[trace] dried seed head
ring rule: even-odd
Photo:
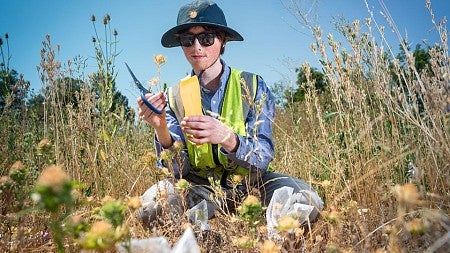
[[[92,42],[95,43],[96,42],[96,38],[94,37],[92,37]]]
[[[281,246],[276,244],[276,243],[270,240],[266,240],[261,244],[260,249],[261,253],[276,253],[281,252]]]
[[[180,179],[176,184],[176,188],[182,191],[185,191],[189,189],[190,185],[190,183],[186,180],[184,179]]]
[[[248,195],[246,199],[244,200],[243,205],[251,206],[256,205],[260,205],[260,201],[259,200],[256,196],[252,195]]]
[[[0,187],[3,186],[10,185],[8,184],[12,183],[11,178],[8,176],[3,176],[1,177],[0,178]]]
[[[51,141],[49,139],[45,138],[41,140],[38,144],[37,148],[40,149],[47,149],[51,147],[52,145]]]
[[[4,39],[0,38],[0,46],[3,45],[3,40]]]
[[[253,246],[253,241],[251,237],[247,236],[243,236],[238,238],[237,237],[234,241],[233,239],[234,246],[235,245],[239,248],[243,249],[247,249]]]
[[[54,191],[58,191],[61,190],[64,185],[69,182],[69,178],[63,170],[61,166],[56,165],[52,165],[44,169],[38,178],[37,181],[36,185],[41,186],[49,187],[53,189]]]
[[[284,215],[278,222],[278,230],[282,232],[290,232],[294,229],[300,226],[300,224],[298,220],[288,215]]]
[[[157,200],[166,200],[168,197],[168,192],[164,189],[158,189],[157,192],[156,196]]]
[[[115,29],[114,28],[113,35],[115,36],[119,35],[118,34],[117,30]]]
[[[419,193],[417,188],[414,184],[410,183],[408,183],[402,186],[398,185],[394,186],[393,192],[398,202],[406,207],[410,207],[415,205],[419,203],[420,194]]]
[[[177,152],[179,152],[184,149],[184,145],[183,142],[179,141],[175,141],[173,144],[174,150]]]
[[[109,222],[103,221],[96,221],[92,226],[90,230],[90,234],[91,233],[99,235],[102,235],[107,234],[111,231],[113,230],[113,226]]]
[[[23,169],[24,167],[23,163],[20,161],[16,161],[10,168],[10,175],[15,172]]]
[[[406,225],[407,230],[411,233],[415,235],[420,235],[426,233],[430,226],[429,222],[428,222],[423,219],[417,218],[412,219],[414,220],[409,221]]]
[[[134,196],[129,199],[127,205],[128,203],[128,206],[132,209],[137,209],[142,206],[142,204],[140,198],[138,196]]]
[[[9,34],[7,33],[5,33],[5,39],[8,39],[9,38]]]
[[[95,15],[92,15],[91,17],[91,21],[94,22],[96,21],[96,19]]]
[[[104,25],[108,24],[111,19],[109,14],[106,14],[103,19],[103,23]]]
[[[166,61],[166,57],[164,55],[160,54],[159,54],[155,56],[154,59],[154,63],[159,66],[160,65],[164,64]]]
[[[158,84],[159,82],[159,78],[157,77],[153,77],[149,82],[149,84],[153,86]]]

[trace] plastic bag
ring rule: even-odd
[[[119,253],[126,253],[130,252],[133,253],[200,253],[200,249],[198,245],[194,234],[191,228],[187,228],[180,239],[177,241],[171,250],[167,241],[164,237],[160,237],[141,239],[133,239],[128,242],[122,242],[116,245],[116,248]]]
[[[280,239],[278,235],[278,222],[283,216],[287,216],[296,217],[299,221],[300,224],[302,224],[308,220],[310,214],[313,210],[314,206],[303,204],[305,201],[302,191],[298,193],[293,194],[293,188],[285,186],[276,190],[275,190],[266,212],[267,225],[268,229],[268,234],[269,238],[274,239]]]
[[[135,253],[171,253],[170,248],[167,240],[163,237],[155,237],[153,238],[137,239],[133,239],[128,242],[122,242],[116,245],[116,248],[119,253],[126,253],[130,252]],[[130,249],[130,251],[127,250]]]
[[[210,225],[208,223],[208,212],[207,203],[205,199],[202,200],[202,201],[187,211],[187,215],[190,222],[194,224],[199,226],[202,231],[204,230],[208,230],[210,229]]]

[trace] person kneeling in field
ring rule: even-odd
[[[292,187],[295,193],[301,193],[300,203],[315,207],[308,217],[310,221],[315,220],[323,206],[323,202],[316,192],[306,183],[298,178],[274,172],[269,164],[274,156],[274,142],[272,138],[272,124],[275,112],[274,97],[261,76],[229,67],[221,58],[228,41],[243,41],[243,36],[228,26],[222,10],[212,1],[196,1],[180,7],[176,26],[167,31],[162,37],[161,42],[164,47],[181,47],[186,58],[193,68],[191,76],[199,78],[200,94],[195,102],[201,104],[200,114],[194,115],[185,115],[191,105],[185,102],[189,100],[183,97],[182,81],[164,93],[146,94],[145,98],[156,110],[150,109],[141,98],[137,99],[139,116],[154,128],[156,151],[162,165],[173,170],[173,178],[157,182],[141,196],[143,206],[138,212],[138,216],[146,226],[154,221],[162,211],[178,214],[184,212],[180,194],[173,187],[181,178],[186,180],[191,184],[184,196],[186,207],[190,209],[205,198],[208,208],[208,218],[213,217],[216,210],[223,207],[215,198],[226,199],[221,203],[233,210],[253,187],[259,190],[262,203],[267,207],[275,190],[285,186]],[[163,192],[166,203],[170,203],[170,210],[161,210],[162,205],[158,204],[158,195]],[[162,155],[167,150],[178,150],[179,156],[172,158]],[[226,196],[217,196],[213,188],[219,184]],[[242,182],[236,184],[236,178],[243,178]],[[158,114],[158,110],[163,110],[162,114]]]

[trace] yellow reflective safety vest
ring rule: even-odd
[[[226,87],[219,119],[236,133],[242,136],[246,136],[246,130],[245,121],[251,107],[254,103],[257,86],[257,75],[251,73],[238,70],[231,68],[230,76]],[[191,166],[194,171],[201,176],[205,176],[213,170],[216,175],[221,176],[225,169],[235,174],[247,175],[249,170],[236,165],[229,161],[227,157],[220,152],[221,145],[214,145],[209,143],[197,145],[188,141],[185,136],[188,155]],[[175,114],[179,123],[184,117],[184,109],[180,94],[180,89],[178,85],[172,87],[168,89],[169,101],[169,105],[171,109]],[[204,109],[202,114],[205,115]]]

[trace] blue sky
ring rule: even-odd
[[[24,74],[24,78],[30,81],[33,89],[40,90],[41,84],[36,68],[40,61],[40,52],[45,35],[49,33],[53,45],[60,44],[58,59],[63,63],[78,56],[88,59],[86,73],[95,72],[94,49],[91,41],[94,31],[90,20],[92,15],[97,16],[97,29],[101,30],[103,26],[101,22],[103,16],[108,13],[111,17],[111,28],[117,29],[119,42],[117,46],[120,53],[116,61],[118,71],[117,88],[128,97],[130,106],[135,106],[135,99],[138,95],[123,62],[127,62],[141,81],[146,82],[156,75],[156,68],[153,62],[153,55],[164,54],[168,61],[162,68],[161,80],[169,85],[174,84],[191,70],[180,48],[163,48],[160,43],[161,35],[175,25],[179,7],[189,1],[161,0],[136,0],[130,1],[84,0],[70,1],[52,0],[30,1],[20,0],[0,0],[1,11],[0,18],[0,33],[3,38],[5,33],[9,33],[9,42],[11,56],[10,67]],[[313,66],[318,66],[318,60],[310,51],[310,44],[314,41],[309,31],[301,26],[283,3],[288,3],[293,0],[216,0],[217,4],[224,10],[228,25],[242,34],[245,41],[228,43],[223,59],[232,67],[260,74],[269,85],[281,81],[296,80],[292,69],[307,61]],[[429,43],[437,40],[437,33],[433,28],[430,15],[425,7],[425,0],[385,0],[386,5],[400,32],[403,36],[407,34],[410,42],[414,45],[427,39]],[[319,24],[325,34],[331,33],[338,35],[332,25],[332,19],[342,16],[351,21],[358,19],[362,20],[369,15],[363,0],[319,0],[317,12]],[[433,0],[432,5],[437,21],[450,14],[450,5],[447,0]],[[381,8],[378,0],[367,0],[378,22],[387,27],[387,23],[380,14]],[[390,30],[386,28],[386,36],[391,46],[397,49],[399,43]],[[313,2],[301,0],[295,2]]]

